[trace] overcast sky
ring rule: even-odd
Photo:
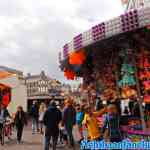
[[[44,70],[48,73],[50,77],[56,78],[62,80],[64,80],[63,76],[58,67],[58,53],[62,48],[65,43],[70,41],[75,35],[88,29],[93,25],[102,21],[110,19],[110,18],[118,15],[123,12],[120,0],[0,0],[0,65],[3,65],[21,70],[25,72],[38,73],[42,70]]]

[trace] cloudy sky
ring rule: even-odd
[[[110,19],[110,18],[118,15],[123,12],[120,0],[0,0],[0,65],[3,65],[14,68],[19,69],[25,72],[38,73],[42,70],[45,70],[50,76],[64,81],[63,76],[58,67],[58,61],[57,57],[58,53],[61,49],[64,44],[72,39],[75,35],[88,29],[93,25],[102,21]]]

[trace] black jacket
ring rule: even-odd
[[[27,124],[27,118],[25,112],[23,111],[20,112],[18,111],[15,116],[15,121],[14,121],[16,126],[18,127],[19,126],[23,126]]]
[[[5,107],[4,112],[4,118],[10,117],[10,115],[7,109]],[[1,115],[1,111],[2,111],[0,108],[0,113]]]
[[[58,132],[58,128],[59,130],[58,126],[62,118],[61,111],[55,107],[51,106],[50,106],[46,112],[45,112],[43,120],[44,124],[46,127],[46,132],[53,133]]]
[[[31,112],[30,113],[32,117],[33,118],[38,119],[39,117],[39,108],[37,104],[33,104],[31,108]]]

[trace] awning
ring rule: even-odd
[[[8,88],[12,88],[8,85],[2,84],[0,82],[0,89],[3,89],[1,90]]]
[[[0,71],[0,80],[8,77],[13,75],[13,74],[6,71]]]

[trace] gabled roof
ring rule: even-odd
[[[19,70],[14,69],[4,66],[0,66],[0,71],[6,71],[13,74],[23,75],[23,72]]]
[[[0,69],[0,79],[3,79],[13,75],[13,74],[6,71],[1,71]]]

